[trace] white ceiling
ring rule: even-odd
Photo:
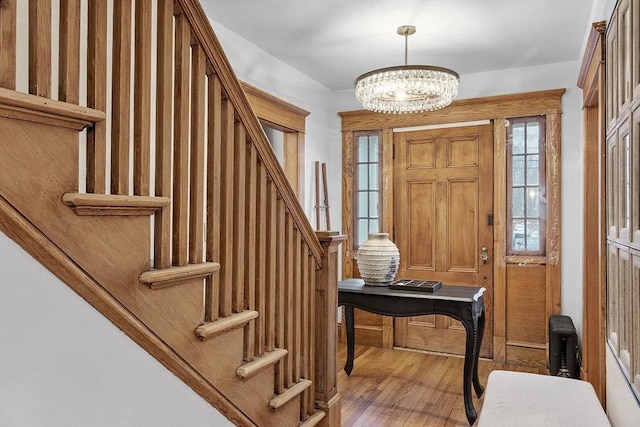
[[[200,0],[210,18],[332,90],[351,89],[357,76],[372,69],[404,64],[404,38],[396,33],[398,25],[410,24],[417,27],[417,33],[409,38],[409,63],[441,66],[453,69],[461,75],[495,70],[580,60],[583,42],[591,24],[592,8],[599,0]]]

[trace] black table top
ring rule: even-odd
[[[359,294],[365,294],[404,298],[423,299],[437,299],[459,301],[473,302],[478,300],[482,296],[486,289],[484,287],[444,285],[434,293],[390,289],[386,286],[367,286],[362,279],[355,279],[351,278],[338,282],[338,288],[339,292]]]

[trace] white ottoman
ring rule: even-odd
[[[574,379],[526,373],[506,371],[492,371],[489,376],[477,427],[612,427],[590,383]]]

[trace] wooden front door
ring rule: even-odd
[[[394,217],[395,241],[400,251],[400,267],[396,278],[407,278],[437,280],[449,285],[472,285],[485,287],[486,326],[481,353],[483,357],[492,357],[493,318],[492,314],[493,196],[493,132],[490,124],[395,133],[394,138]],[[447,353],[464,354],[465,334],[461,323],[448,317],[431,315],[395,319],[395,346]],[[487,253],[487,259],[483,260],[482,251]]]

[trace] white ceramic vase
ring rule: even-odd
[[[388,233],[370,233],[368,238],[365,242],[361,244],[358,250],[357,263],[362,278],[366,285],[375,286],[387,286],[393,281],[398,270],[400,261],[400,255],[397,247],[388,237]]]

